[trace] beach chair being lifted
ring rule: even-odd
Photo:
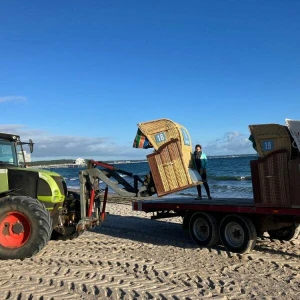
[[[146,122],[138,123],[138,130],[132,147],[141,148],[154,148],[154,152],[146,156],[150,167],[150,172],[147,176],[145,184],[150,195],[155,193],[159,196],[161,196],[176,192],[196,185],[200,183],[200,177],[194,166],[192,152],[192,142],[189,133],[185,127],[168,119],[160,119]]]

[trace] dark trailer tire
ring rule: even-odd
[[[296,225],[294,225],[292,226],[280,229],[274,230],[269,230],[268,233],[271,239],[275,239],[283,241],[289,241],[297,237],[299,229],[298,229]]]
[[[222,242],[226,249],[232,252],[239,253],[245,253],[250,252],[254,248],[256,244],[257,234],[256,229],[253,223],[249,218],[245,216],[233,215],[228,215],[221,221],[220,228],[220,238]]]
[[[201,246],[211,247],[217,245],[219,241],[219,228],[218,223],[216,219],[213,215],[208,213],[197,212],[192,215],[192,216],[190,220],[189,227],[190,236],[195,243]]]
[[[11,197],[7,197],[0,199],[0,259],[24,259],[32,256],[39,252],[47,243],[50,238],[52,230],[52,224],[49,212],[47,210],[43,204],[36,199],[25,196],[15,196]]]

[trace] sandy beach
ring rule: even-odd
[[[259,240],[255,248],[251,253],[243,255],[228,252],[221,247],[210,249],[197,247],[190,238],[188,232],[181,229],[181,218],[158,220],[150,220],[150,215],[142,212],[134,212],[129,204],[108,203],[107,208],[109,214],[105,222],[93,231],[86,232],[76,239],[68,241],[50,241],[42,251],[30,259],[1,261],[0,286],[0,299],[139,299],[203,299],[207,298],[220,299],[300,299],[300,242],[299,238],[289,242],[270,240],[267,236]]]

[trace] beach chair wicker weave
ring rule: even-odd
[[[255,143],[254,147],[260,157],[262,158],[274,151],[281,150],[286,150],[288,154],[288,158],[291,159],[292,146],[292,142],[290,133],[287,127],[282,125],[274,124],[264,124],[260,125],[249,125],[250,130],[252,138]]]
[[[177,138],[168,142],[163,145],[155,152],[147,156],[147,157],[152,174],[158,196],[162,196],[171,193],[187,188],[193,185],[191,178],[183,160],[183,157],[181,151],[181,146]]]
[[[288,164],[289,171],[290,191],[291,202],[291,206],[294,207],[300,208],[300,157],[296,159],[290,160]]]
[[[259,185],[258,189],[259,193],[257,201],[254,203],[258,206],[266,206],[270,205],[277,206],[291,206],[290,195],[289,183],[288,168],[288,155],[286,150],[279,150],[274,152],[273,152],[263,158],[258,159],[257,163],[258,167],[258,171]]]

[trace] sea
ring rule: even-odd
[[[252,190],[252,186],[250,165],[250,161],[257,159],[257,155],[236,155],[232,156],[216,156],[208,157],[207,174],[207,178],[211,193],[212,198],[253,198]],[[73,189],[79,189],[80,185],[79,178],[79,171],[86,169],[83,167],[55,167],[47,168],[46,166],[42,169],[48,169],[58,173],[65,178],[68,188]],[[135,175],[139,175],[142,179],[150,170],[149,166],[147,161],[128,161],[124,162],[115,162],[111,164],[115,166],[115,168],[129,172]],[[197,197],[197,191],[196,187],[192,187],[163,197],[172,197],[176,195],[176,197]],[[133,181],[132,177],[123,174],[119,174],[126,180],[133,185]],[[207,196],[204,187],[202,187],[202,196]],[[101,189],[105,188],[104,182],[100,182],[100,187]],[[110,188],[109,193],[115,193]]]

